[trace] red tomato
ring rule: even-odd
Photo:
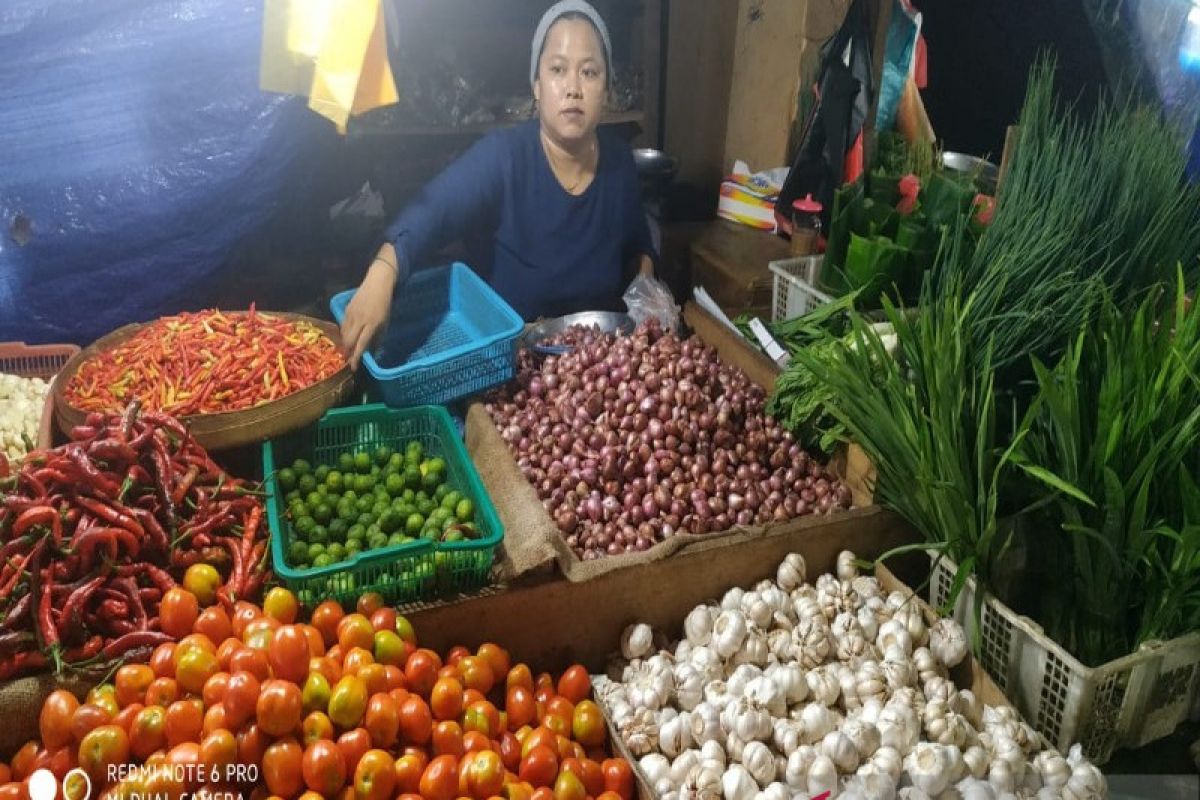
[[[310,655],[308,638],[301,626],[287,624],[276,630],[268,648],[268,661],[275,678],[289,681],[295,684],[302,684],[307,674]]]
[[[302,742],[307,746],[318,740],[334,740],[334,730],[333,723],[325,713],[318,711],[314,711],[305,718],[302,724]]]
[[[168,642],[157,646],[152,653],[149,664],[157,677],[174,677],[174,651],[177,645],[173,642]]]
[[[78,753],[79,766],[96,782],[106,782],[109,767],[128,762],[130,747],[128,735],[124,729],[112,724],[97,727],[88,733],[80,743]]]
[[[285,798],[293,797],[299,794],[304,786],[302,766],[303,751],[298,742],[291,737],[274,742],[267,748],[262,760],[262,776],[268,790],[274,795]]]
[[[177,639],[184,637],[191,633],[199,615],[199,604],[196,596],[181,587],[177,586],[172,588],[162,597],[159,607],[159,618],[163,632]]]
[[[321,739],[310,744],[304,753],[302,761],[302,773],[304,782],[311,791],[320,793],[323,797],[333,797],[346,782],[347,776],[345,757],[336,744],[331,741]]]
[[[345,615],[340,605],[336,601],[329,600],[321,603],[314,609],[311,620],[311,625],[320,632],[326,647],[332,646],[337,640],[337,626]]]
[[[356,769],[359,762],[363,755],[371,749],[370,734],[363,728],[357,728],[343,734],[338,738],[337,743],[345,758],[348,775],[352,775]]]
[[[512,667],[508,672],[506,678],[506,688],[510,689],[516,686],[523,687],[532,693],[534,690],[534,684],[532,674],[529,667],[523,662]]]
[[[205,683],[201,693],[201,697],[206,708],[219,704],[223,701],[228,689],[230,674],[226,672],[217,672],[210,677]]]
[[[552,785],[558,772],[559,761],[557,751],[545,746],[540,745],[533,748],[525,755],[520,764],[518,774],[521,780],[529,783],[535,787],[547,787]]]
[[[588,795],[594,797],[605,791],[603,770],[600,764],[590,759],[571,758],[563,761],[561,770],[574,774],[582,783]]]
[[[139,759],[145,759],[155,752],[167,746],[166,729],[166,709],[160,706],[151,706],[142,709],[135,718],[132,724],[130,732],[130,748],[132,755]]]
[[[426,698],[430,693],[437,678],[437,672],[442,666],[440,658],[437,654],[430,650],[424,649],[417,649],[409,656],[405,665],[405,675],[409,690]]]
[[[572,732],[575,740],[586,747],[593,747],[602,745],[605,740],[607,729],[602,711],[597,704],[589,700],[584,700],[575,707],[572,722]]]
[[[182,743],[199,741],[203,727],[203,704],[199,699],[193,698],[174,702],[166,709],[165,728],[168,747],[174,747]]]
[[[483,657],[467,655],[458,664],[463,684],[467,689],[474,689],[485,695],[491,691],[495,681],[495,677],[490,665]]]
[[[499,747],[501,756],[507,770],[515,773],[519,768],[521,757],[521,744],[513,733],[507,732],[501,735]]]
[[[427,800],[455,800],[458,790],[458,760],[455,756],[446,755],[434,758],[425,769],[419,782],[419,794]]]
[[[605,791],[614,792],[624,800],[632,800],[634,793],[634,774],[631,766],[624,758],[612,758],[606,760],[601,764]]]
[[[356,646],[369,650],[373,648],[375,630],[367,617],[361,614],[356,613],[344,616],[337,625],[337,641],[343,652],[347,653]]]
[[[476,655],[482,658],[488,663],[497,679],[502,676],[507,676],[510,670],[511,664],[510,657],[507,651],[495,643],[487,642],[480,646]]]
[[[161,706],[165,708],[178,699],[180,692],[178,684],[173,678],[159,677],[154,680],[147,689],[144,700],[144,706]]]
[[[136,702],[140,702],[144,697],[146,690],[155,677],[153,669],[147,665],[139,664],[127,664],[117,670],[114,680],[117,702],[122,708]]]
[[[231,656],[229,670],[231,674],[240,671],[246,671],[255,676],[260,682],[268,680],[271,676],[269,663],[267,655],[263,650],[243,646]]]
[[[439,678],[432,688],[429,705],[436,720],[454,720],[460,716],[463,706],[463,686],[459,681],[452,677]]]
[[[505,776],[505,770],[499,754],[489,750],[484,750],[471,753],[464,761],[466,773],[466,786],[472,797],[478,800],[483,800],[499,793],[503,788]]]
[[[425,763],[415,755],[405,755],[396,759],[394,764],[395,784],[395,790],[401,794],[415,794],[419,792],[420,779],[425,768]]]
[[[57,749],[73,742],[72,731],[72,720],[80,705],[78,699],[72,694],[64,690],[56,690],[49,695],[43,703],[39,718],[39,732],[44,746],[49,749]]]
[[[76,743],[80,742],[87,733],[99,726],[111,723],[113,715],[99,706],[89,703],[78,706],[71,719],[71,726],[72,740]],[[14,757],[13,765],[14,773],[16,772],[16,758]]]
[[[439,721],[434,727],[432,734],[432,751],[435,756],[451,755],[457,758],[461,757],[465,751],[463,732],[459,724],[451,720]]]
[[[260,728],[267,734],[278,737],[285,736],[297,730],[301,724],[303,703],[300,688],[293,683],[281,680],[270,680],[262,684],[261,691],[256,704],[256,721]]]
[[[558,694],[564,696],[574,704],[577,704],[590,696],[591,690],[590,677],[585,667],[577,664],[570,667],[563,673],[558,682]]]
[[[213,605],[201,612],[194,626],[195,632],[206,636],[213,642],[223,642],[232,637],[232,621],[224,608],[219,605]]]
[[[373,749],[363,755],[354,771],[354,789],[357,800],[392,800],[395,784],[394,760],[385,750]]]
[[[369,615],[372,626],[376,632],[385,631],[394,633],[398,615],[394,608],[384,607],[376,610]]]
[[[225,709],[226,719],[230,727],[235,730],[240,729],[245,722],[255,716],[261,687],[259,679],[249,671],[239,670],[230,675],[223,703]]]
[[[429,708],[421,698],[415,695],[410,695],[401,706],[400,713],[401,732],[405,742],[415,744],[422,745],[429,741],[432,733],[432,715]]]
[[[230,766],[237,763],[238,750],[236,738],[229,730],[217,730],[206,735],[200,744],[200,763],[206,767],[210,775],[215,768],[218,775],[224,775]]]
[[[401,706],[389,695],[381,692],[372,695],[368,703],[364,717],[364,725],[371,737],[374,746],[381,749],[389,749],[397,742],[400,726]]]
[[[575,775],[570,772],[564,771],[559,773],[554,784],[554,792],[555,800],[585,800],[587,793],[582,781]]]
[[[251,723],[248,727],[236,734],[238,749],[238,764],[261,764],[266,748],[269,743],[269,736],[255,724]]]

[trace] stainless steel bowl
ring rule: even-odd
[[[942,152],[942,164],[948,169],[974,176],[980,188],[990,193],[994,193],[998,181],[999,169],[995,164],[978,157],[951,151]]]
[[[618,312],[588,311],[541,321],[527,329],[522,339],[522,345],[542,354],[558,355],[568,352],[573,348],[566,345],[553,345],[541,344],[546,340],[562,333],[572,326],[598,327],[602,332],[628,335],[632,333],[636,326],[628,314]]]

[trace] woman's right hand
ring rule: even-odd
[[[397,278],[397,272],[390,264],[377,259],[369,268],[367,274],[348,305],[341,327],[343,351],[352,369],[357,369],[361,357],[387,322],[392,298]]]

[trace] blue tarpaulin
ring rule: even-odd
[[[273,213],[287,173],[330,126],[305,109],[304,101],[258,90],[262,3],[243,0],[162,1],[128,0],[6,0],[0,4],[0,264],[0,340],[86,343],[117,327],[194,306],[235,245]]]

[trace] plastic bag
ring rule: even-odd
[[[622,297],[628,309],[629,316],[639,325],[650,319],[657,319],[666,331],[671,332],[678,330],[679,318],[679,309],[669,288],[663,282],[652,276],[639,275],[629,284]]]

